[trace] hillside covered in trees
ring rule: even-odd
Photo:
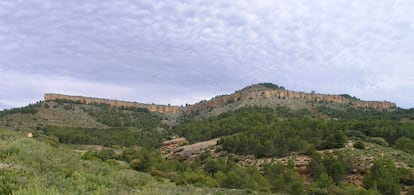
[[[0,111],[1,142],[1,178],[0,187],[2,193],[25,194],[36,192],[73,193],[134,192],[154,192],[165,193],[162,188],[175,189],[170,192],[196,193],[213,192],[229,194],[260,193],[315,194],[396,194],[414,192],[414,110],[397,108],[384,109],[360,108],[333,102],[259,97],[237,101],[227,101],[212,107],[206,106],[211,104],[203,102],[202,110],[190,113],[156,113],[144,108],[116,107],[105,104],[87,104],[65,100],[41,102],[20,108]],[[166,159],[160,152],[159,148],[168,140],[173,140],[178,137],[188,140],[170,151],[179,153],[183,144],[193,144],[218,138],[217,144],[190,155],[190,157]],[[260,94],[260,90],[283,90],[285,88],[265,83],[254,87],[248,87],[236,93],[254,92]],[[126,181],[130,177],[137,177],[136,182],[116,183],[105,181],[111,177],[119,177],[120,181]],[[26,167],[36,179],[31,182],[17,167]],[[87,168],[93,165],[105,175],[87,176],[95,171]],[[70,165],[62,162],[69,158],[77,159],[82,163]],[[76,183],[89,178],[92,183],[86,183],[72,188]],[[36,157],[28,154],[36,152],[28,149],[37,147],[40,153]],[[297,164],[299,158],[310,159],[302,164]],[[54,183],[48,180],[53,177],[59,178]],[[161,191],[153,191],[155,186],[159,186]],[[29,132],[33,138],[24,138]],[[51,151],[55,156],[45,155]],[[240,189],[234,192],[226,189]],[[252,159],[257,163],[247,163]],[[27,159],[21,159],[27,153]],[[148,180],[150,184],[141,182]]]

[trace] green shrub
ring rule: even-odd
[[[193,171],[188,170],[190,171],[185,171],[182,176],[182,179],[185,184],[192,184],[198,186],[204,186],[213,187],[217,187],[218,184],[217,184],[216,180],[211,177],[207,175],[202,172]]]
[[[103,150],[94,151],[93,155],[100,159],[104,161],[106,161],[107,160],[115,157],[115,153],[114,150],[110,149],[101,149]]]
[[[53,135],[49,135],[51,136],[47,136],[47,143],[52,146],[55,147],[57,147],[59,144],[59,138]]]
[[[325,152],[321,154],[317,152],[311,155],[312,158],[311,162],[307,165],[307,168],[312,177],[316,180],[320,178],[322,174],[326,174],[337,184],[345,178],[346,174],[346,165],[344,161],[344,157],[342,155],[338,155],[336,156],[329,152]]]
[[[1,158],[5,158],[12,155],[18,155],[20,152],[20,148],[17,146],[13,145],[9,145],[9,146],[1,148],[0,149],[0,156]]]
[[[366,189],[377,188],[381,193],[389,195],[400,195],[400,179],[399,172],[395,165],[391,160],[387,159],[386,160],[382,159],[379,159],[374,161],[373,165],[369,171],[366,174],[363,179],[363,183]]]
[[[234,188],[247,189],[265,191],[270,191],[270,186],[269,182],[265,177],[261,175],[255,167],[246,168],[238,167],[236,166],[230,170],[226,173],[220,171],[215,174],[215,177],[219,185],[219,186],[227,188]]]
[[[27,106],[19,108],[7,109],[2,110],[4,111],[0,111],[0,117],[6,116],[7,115],[19,113],[22,114],[34,114],[38,112],[38,108],[39,108],[41,104],[39,103],[35,103],[37,104],[30,104]]]
[[[379,145],[386,146],[390,145],[388,143],[384,138],[380,137],[371,137],[373,138],[369,138],[368,141],[378,144]]]
[[[367,137],[364,133],[360,131],[351,130],[347,132],[348,137],[353,138],[364,140],[368,139],[367,138]]]
[[[12,194],[13,188],[14,190],[15,182],[3,169],[0,169],[0,194]]]
[[[402,182],[405,185],[409,186],[413,186],[414,184],[414,174],[411,169],[403,168],[405,167],[400,167],[398,170],[399,172],[401,184]]]
[[[407,137],[405,137],[403,136],[396,140],[395,145],[395,147],[409,153],[414,153],[414,140]]]
[[[285,167],[284,165],[280,164],[265,164],[264,167],[263,172],[264,170],[264,175],[270,183],[272,192],[275,192],[291,194],[304,194],[304,182],[302,177],[297,173],[293,170],[293,167]]]
[[[364,143],[360,141],[356,141],[353,145],[354,148],[361,149],[365,149],[365,147]]]
[[[141,160],[139,159],[133,159],[129,164],[129,165],[132,169],[139,170],[141,166]]]
[[[81,155],[81,158],[84,160],[96,161],[97,160],[99,161],[100,159],[96,157],[93,153],[93,151],[90,151],[90,150],[86,152]]]

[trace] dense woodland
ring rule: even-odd
[[[343,109],[335,109],[325,105],[321,105],[316,107],[318,111],[319,111],[331,117],[332,118],[352,120],[370,120],[374,119],[381,120],[392,120],[399,121],[402,119],[414,120],[414,108],[410,109],[405,109],[397,108],[391,111],[387,110],[368,109],[351,107],[347,107]]]
[[[188,120],[174,127],[174,133],[184,137],[191,142],[201,141],[223,136],[230,135],[260,126],[265,126],[273,122],[274,119],[279,118],[289,118],[296,117],[298,118],[308,116],[312,114],[307,110],[302,110],[294,111],[286,107],[280,107],[279,109],[275,110],[265,107],[246,107],[232,112],[228,112],[215,117],[210,118],[197,121],[192,120]]]
[[[311,149],[321,149],[342,148],[349,138],[360,140],[373,142],[384,145],[389,145],[414,154],[414,123],[410,122],[401,122],[393,119],[398,116],[402,117],[400,112],[389,114],[391,119],[382,119],[373,114],[371,118],[364,118],[360,121],[356,115],[353,119],[325,120],[311,117],[310,113],[302,110],[294,111],[284,107],[274,110],[269,108],[253,107],[249,107],[240,109],[234,112],[224,114],[211,118],[198,121],[188,121],[175,127],[173,132],[185,137],[192,142],[200,141],[218,137],[224,136],[219,142],[223,147],[227,151],[240,154],[253,154],[258,157],[269,156],[284,156],[294,151],[303,153]],[[405,116],[406,113],[401,113]]]
[[[63,127],[49,126],[42,129],[46,135],[57,137],[60,143],[71,144],[84,144],[110,146],[116,145],[130,147],[138,145],[143,146],[149,148],[154,148],[159,147],[162,141],[166,139],[167,135],[165,131],[158,131],[155,129],[148,131],[143,130],[137,131],[130,130],[126,128],[110,128],[106,129],[88,128],[79,128]]]
[[[291,152],[297,152],[313,156],[308,168],[313,180],[307,191],[310,194],[340,194],[349,189],[342,182],[347,174],[349,174],[353,166],[351,157],[339,152],[335,154],[327,153],[320,154],[314,151],[323,149],[340,148],[350,139],[355,141],[355,148],[364,149],[364,142],[372,142],[380,145],[393,147],[414,154],[414,122],[401,122],[400,119],[412,116],[412,110],[397,110],[393,112],[369,110],[362,113],[355,111],[349,112],[343,111],[335,113],[338,119],[332,120],[325,120],[312,117],[309,113],[302,111],[293,111],[286,108],[279,110],[273,110],[269,108],[251,107],[241,109],[231,113],[226,113],[213,118],[196,121],[189,121],[175,127],[175,132],[188,138],[193,142],[223,136],[219,142],[223,149],[231,153],[242,154],[252,154],[258,157],[286,156]],[[413,185],[413,173],[403,168],[397,169],[390,159],[378,159],[363,181],[369,191],[357,193],[376,194],[380,192],[384,194],[399,194],[401,185]],[[283,183],[276,188],[280,190],[290,185],[295,185],[293,180],[285,179],[290,182]],[[278,192],[284,192],[296,194],[302,194],[286,189]],[[298,190],[302,189],[300,185],[293,188]],[[383,118],[379,117],[381,113],[385,113]],[[267,180],[271,183],[278,180]],[[286,170],[282,173],[290,173]]]
[[[160,126],[161,126],[160,117],[154,113],[150,113],[147,109],[143,108],[126,108],[122,107],[118,108],[114,107],[110,107],[109,105],[103,104],[99,104],[97,109],[89,108],[91,109],[83,109],[90,115],[95,117],[98,122],[105,124],[111,127],[132,127],[145,130],[152,130]]]

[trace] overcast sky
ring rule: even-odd
[[[295,1],[260,0],[232,1],[199,0],[193,1],[147,0],[0,0],[0,109],[27,105],[43,99],[43,94],[49,92],[143,102],[181,105],[211,98],[220,94],[228,94],[251,84],[261,82],[272,82],[292,90],[309,92],[313,90],[319,93],[340,94],[346,93],[367,100],[386,100],[396,102],[398,106],[406,108],[414,106],[414,1],[341,0]]]

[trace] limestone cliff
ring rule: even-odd
[[[182,108],[177,106],[160,105],[152,104],[145,104],[141,103],[124,101],[95,98],[79,96],[74,96],[59,94],[45,94],[44,96],[44,100],[47,101],[65,100],[82,103],[85,104],[107,104],[111,106],[118,107],[144,108],[148,109],[150,112],[171,113],[177,113],[182,111]]]
[[[225,95],[214,98],[208,101],[204,101],[196,104],[184,107],[152,104],[146,104],[134,102],[123,101],[77,96],[73,96],[58,94],[45,94],[44,98],[45,101],[66,100],[88,104],[106,104],[117,107],[124,107],[145,108],[152,112],[167,113],[191,113],[211,108],[222,106],[233,102],[251,99],[265,99],[269,98],[288,99],[295,99],[310,102],[319,102],[323,101],[332,103],[345,104],[355,107],[360,108],[387,109],[396,107],[395,103],[384,101],[364,101],[344,95],[330,95],[310,93],[299,92],[286,90],[282,88],[277,89],[268,89],[239,91],[230,95]]]
[[[282,89],[273,89],[269,90],[262,90],[256,91],[240,92],[229,95],[220,96],[209,101],[202,102],[191,106],[185,107],[184,112],[193,112],[209,108],[215,107],[229,103],[248,99],[267,98],[292,99],[304,100],[310,102],[314,101],[317,102],[323,101],[333,103],[344,104],[348,104],[354,107],[361,108],[386,109],[393,108],[397,107],[395,103],[384,101],[364,101],[343,95],[330,95],[309,93],[299,92]]]

